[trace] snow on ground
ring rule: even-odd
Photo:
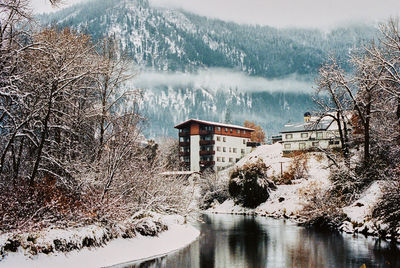
[[[298,218],[299,213],[315,193],[323,194],[332,185],[329,179],[330,171],[328,165],[328,160],[319,153],[308,153],[309,156],[307,177],[294,181],[289,185],[277,185],[277,189],[271,192],[268,200],[254,209],[250,209],[235,205],[233,200],[228,200],[221,204],[216,204],[207,212],[216,213],[253,214],[264,216]],[[359,199],[349,206],[343,208],[343,212],[347,214],[349,221],[345,221],[339,229],[350,234],[356,232],[377,235],[381,232],[388,229],[387,225],[377,221],[372,218],[372,210],[382,195],[382,188],[385,182],[381,181],[376,181],[361,194]],[[268,172],[268,176],[280,175],[282,162],[283,172],[288,169],[293,160],[282,156],[282,145],[278,143],[273,145],[267,145],[261,146],[248,155],[243,158],[234,166],[227,171],[223,171],[222,175],[227,181],[229,171],[236,167],[240,167],[248,163],[253,163],[261,159],[271,168]],[[399,240],[400,238],[400,229],[399,231]]]
[[[374,205],[378,202],[382,195],[381,187],[385,185],[383,181],[376,181],[360,196],[362,197],[354,202],[354,203],[347,207],[344,207],[343,210],[345,212],[352,222],[357,223],[363,223],[367,220],[372,217],[372,213]]]
[[[321,157],[321,153],[309,153],[308,170],[308,175],[306,178],[297,180],[290,185],[277,185],[277,189],[271,192],[268,200],[255,209],[247,209],[234,204],[233,200],[226,200],[223,204],[219,204],[208,210],[209,212],[220,213],[239,213],[254,214],[277,217],[286,216],[296,218],[314,191],[326,191],[330,185],[328,178],[329,174],[328,163],[326,158]],[[282,171],[285,172],[290,166],[292,159],[287,157],[282,157],[282,145],[278,143],[271,145],[265,145],[258,147],[251,153],[240,160],[235,166],[240,167],[248,163],[253,163],[262,159],[266,165],[271,167],[268,171],[268,176],[276,176],[280,174],[281,170],[281,162],[282,164]]]
[[[191,243],[199,236],[200,232],[195,228],[189,224],[182,224],[181,220],[174,217],[166,217],[163,220],[168,226],[168,230],[161,233],[156,237],[143,236],[139,235],[130,239],[119,238],[111,241],[106,245],[102,247],[92,248],[84,248],[78,251],[72,251],[68,253],[56,253],[47,255],[42,253],[34,256],[24,253],[20,246],[18,253],[7,253],[6,257],[0,261],[0,267],[105,267],[119,264],[166,254],[181,248]],[[52,237],[45,237],[49,241],[53,238],[63,236],[71,236],[70,232],[63,233],[63,231],[59,232],[54,231]],[[81,231],[91,233],[91,228],[87,229]]]
[[[372,235],[378,235],[381,231],[386,232],[390,226],[379,221],[377,221],[372,218],[372,214],[374,207],[379,201],[382,196],[382,189],[385,185],[386,182],[382,181],[376,181],[360,195],[362,197],[349,206],[343,208],[343,212],[349,217],[349,221],[345,221],[339,229],[345,232],[350,233],[356,232],[361,233],[366,233]],[[398,232],[399,236],[400,239],[400,232]]]
[[[285,157],[282,156],[282,144],[276,143],[272,145],[265,145],[257,147],[254,151],[242,158],[236,165],[237,167],[241,167],[246,164],[258,162],[259,158],[263,160],[265,164],[271,167],[268,171],[268,176],[279,175],[281,171],[281,162],[282,164],[283,172],[288,168],[291,162],[291,158]]]

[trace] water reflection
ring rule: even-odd
[[[204,223],[198,225],[201,231],[201,238],[188,247],[162,258],[140,263],[134,263],[122,267],[142,268],[153,267],[171,268],[188,267],[199,268],[242,267],[251,268],[255,267],[282,268],[294,267],[303,268],[353,267],[358,268],[365,263],[367,268],[374,267],[400,267],[400,251],[396,246],[376,239],[360,236],[344,235],[337,233],[329,233],[305,229],[290,222],[259,217],[228,215],[203,215]]]

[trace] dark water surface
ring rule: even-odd
[[[288,221],[261,217],[213,214],[215,215],[203,215],[204,223],[196,225],[201,231],[200,238],[187,247],[164,257],[139,263],[132,263],[123,267],[139,268],[156,267],[178,268],[183,267],[203,268],[238,267],[251,268],[255,267],[282,268],[358,268],[365,264],[367,268],[378,267],[400,267],[400,252],[399,248],[384,241],[372,238],[366,238],[362,235],[355,236],[324,232],[306,229]]]

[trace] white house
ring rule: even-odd
[[[283,152],[285,154],[289,154],[295,151],[323,149],[332,149],[341,147],[338,125],[331,117],[324,117],[318,122],[316,117],[311,117],[310,113],[306,113],[304,116],[304,123],[287,123],[280,132],[282,134]]]

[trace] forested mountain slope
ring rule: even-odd
[[[87,33],[97,40],[107,35],[114,36],[119,42],[122,51],[133,60],[138,75],[132,83],[145,91],[141,109],[149,119],[148,137],[154,137],[160,135],[177,135],[172,127],[176,123],[191,117],[223,121],[227,110],[231,111],[233,122],[240,124],[245,120],[255,120],[265,128],[269,134],[278,132],[282,124],[290,120],[301,120],[302,112],[312,109],[313,105],[309,95],[319,68],[329,54],[333,54],[343,63],[354,48],[374,37],[376,30],[372,27],[364,25],[357,25],[335,29],[328,32],[305,29],[277,29],[266,26],[241,25],[200,16],[183,11],[154,7],[146,0],[97,0],[90,2],[76,5],[53,14],[39,17],[44,25],[55,24],[59,27],[70,27]],[[349,70],[351,66],[344,64],[344,68]]]

